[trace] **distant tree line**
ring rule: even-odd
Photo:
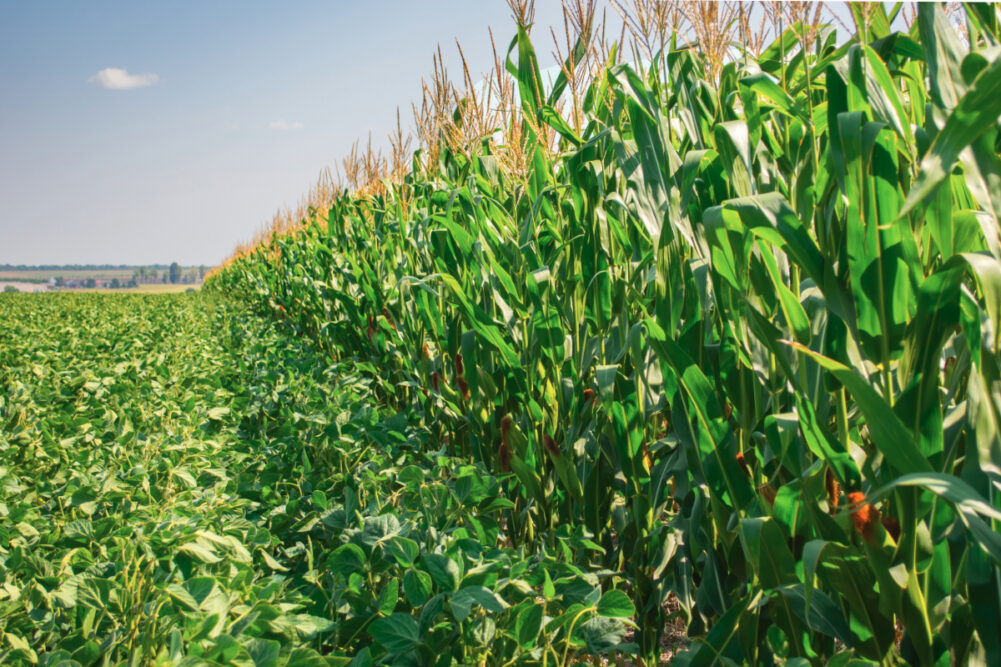
[[[43,267],[21,268],[1,268],[8,265],[0,265],[0,270],[17,271],[56,271],[60,270],[75,271],[119,271],[132,269],[131,279],[124,277],[113,277],[109,279],[98,277],[67,278],[63,276],[56,276],[49,279],[55,287],[77,287],[90,288],[99,287],[115,289],[136,287],[141,284],[161,283],[184,284],[197,284],[203,281],[210,267],[203,265],[195,267],[184,267],[176,262],[169,265],[126,266],[102,268],[95,265],[86,265],[93,268],[74,268],[70,265],[49,270]]]
[[[153,283],[192,284],[199,283],[203,280],[209,269],[206,265],[185,268],[175,262],[165,267],[139,267],[133,271],[133,281],[137,283]]]
[[[138,283],[134,280],[127,280],[116,278],[109,280],[99,280],[95,278],[80,278],[66,279],[61,276],[52,278],[55,287],[73,287],[94,288],[99,287],[116,289],[121,288],[136,287]]]

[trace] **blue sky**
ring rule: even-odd
[[[487,26],[505,46],[514,29],[503,1],[398,1],[196,2],[14,1],[0,2],[0,263],[153,263],[214,264],[227,256],[237,242],[250,238],[283,205],[294,205],[325,167],[338,161],[358,137],[383,144],[400,105],[405,124],[438,41],[454,76],[459,74],[454,38],[459,38],[473,71],[486,71],[492,61]],[[127,71],[129,76],[155,75],[156,83],[130,89],[106,89],[97,74],[111,67]],[[558,2],[538,2],[537,24],[544,29],[559,16]],[[122,73],[104,74],[104,83],[129,83]]]
[[[454,39],[460,40],[474,76],[489,70],[493,60],[487,27],[492,28],[500,49],[505,49],[515,28],[504,0],[297,0],[283,3],[246,0],[111,2],[107,0],[5,0],[0,3],[0,264],[125,263],[215,264],[228,256],[237,243],[248,240],[282,207],[295,205],[326,167],[338,163],[357,138],[385,148],[400,106],[405,127],[410,124],[410,104],[420,96],[420,80],[432,69],[432,54],[439,42],[453,78],[462,76]],[[541,66],[553,66],[550,25],[563,32],[559,0],[537,0],[535,36]],[[608,10],[616,35],[622,23]]]

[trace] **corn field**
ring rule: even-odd
[[[1001,221],[1001,13],[995,3],[961,7],[962,34],[941,5],[921,4],[909,28],[890,29],[901,8],[853,4],[854,35],[800,18],[761,44],[690,39],[670,29],[644,53],[596,30],[593,7],[577,8],[557,77],[544,79],[525,14],[484,96],[449,94],[443,68],[426,89],[420,148],[351,187],[333,188],[320,206],[242,250],[210,278],[209,289],[237,296],[313,345],[328,363],[351,361],[371,380],[378,403],[416,418],[429,435],[412,457],[453,457],[496,476],[504,503],[497,542],[594,575],[603,591],[623,591],[632,603],[630,660],[656,665],[666,629],[681,626],[687,638],[676,664],[997,664],[1001,659]],[[545,619],[544,631],[587,654],[571,620],[597,600]],[[404,665],[414,647],[383,646],[371,655]],[[542,650],[525,661],[564,665],[567,652]],[[422,614],[419,605],[401,601],[388,618]],[[520,642],[514,631],[493,641]]]

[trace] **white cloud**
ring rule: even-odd
[[[89,81],[109,90],[125,90],[154,85],[159,79],[158,75],[154,73],[130,74],[127,70],[119,68],[104,68],[91,77]]]
[[[282,131],[292,131],[304,129],[304,124],[301,122],[289,122],[283,119],[268,123],[271,129]]]

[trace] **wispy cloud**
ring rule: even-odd
[[[153,85],[160,79],[156,73],[130,74],[127,70],[119,68],[104,68],[91,77],[89,81],[109,90],[124,90],[138,88]]]
[[[283,119],[280,120],[269,122],[269,127],[274,130],[285,131],[295,131],[304,129],[304,124],[301,122],[290,122]]]

